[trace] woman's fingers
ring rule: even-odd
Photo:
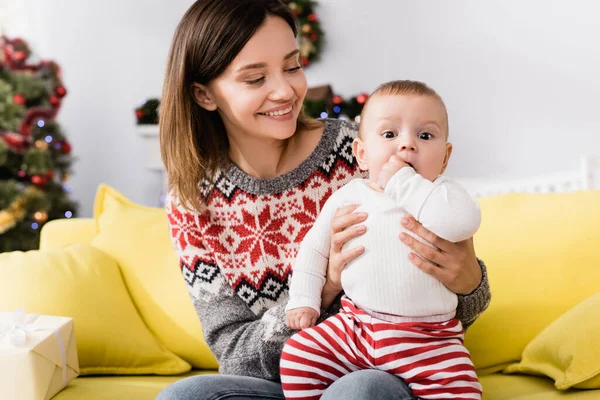
[[[448,248],[448,244],[452,244],[446,240],[441,238],[422,226],[423,225],[411,216],[409,216],[402,219],[402,226],[436,247],[444,251]]]
[[[443,260],[444,259],[443,255],[440,251],[429,246],[417,240],[404,232],[400,234],[400,240],[414,251],[423,258],[431,262],[437,268],[444,265]]]
[[[447,278],[447,274],[443,268],[440,268],[440,266],[433,263],[416,255],[411,253],[409,256],[410,261],[420,269],[424,272],[432,276],[437,279],[443,284],[447,286],[446,283]]]
[[[342,265],[343,267],[348,263],[360,255],[364,252],[364,247],[362,246],[357,246],[357,247],[344,251],[340,254]]]
[[[335,234],[347,228],[352,225],[362,222],[367,219],[367,214],[360,212],[358,213],[352,212],[359,206],[355,205],[351,205],[340,208],[336,212],[331,226],[332,230],[332,233]]]
[[[366,232],[366,227],[363,225],[356,225],[333,234],[331,238],[331,247],[337,251],[341,251],[343,245],[351,239],[361,235]]]

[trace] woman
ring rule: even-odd
[[[312,225],[321,207],[331,193],[351,179],[363,176],[351,154],[351,144],[358,130],[355,125],[339,120],[308,121],[302,114],[302,104],[308,87],[299,60],[295,21],[287,7],[277,0],[197,0],[186,13],[176,29],[169,57],[161,105],[160,126],[161,149],[171,188],[167,209],[173,242],[180,257],[182,271],[200,319],[207,343],[219,361],[221,375],[203,375],[180,380],[160,393],[158,399],[258,398],[283,399],[279,378],[279,359],[283,345],[294,332],[285,327],[285,308],[292,265],[301,240]],[[437,247],[439,251],[431,251],[419,242],[409,238],[405,243],[424,258],[413,257],[415,265],[437,278],[459,296],[457,315],[466,328],[487,306],[490,296],[484,265],[476,260],[472,240],[453,244],[440,239],[409,218],[404,226]],[[363,253],[363,248],[343,248],[346,241],[365,232],[362,223],[368,216],[354,211],[356,204],[339,210],[332,224],[332,240],[326,281],[322,294],[322,319],[338,311],[341,292],[340,276],[345,263]],[[379,371],[358,371],[337,381],[324,393],[323,398],[413,398],[408,387],[400,379]]]

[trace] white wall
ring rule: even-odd
[[[317,11],[328,39],[320,61],[306,70],[310,85],[331,83],[336,93],[347,96],[374,89],[377,84],[390,79],[418,79],[429,83],[444,97],[450,113],[451,135],[455,150],[448,173],[463,177],[518,177],[578,168],[578,154],[600,155],[600,46],[599,1],[585,0],[457,0],[450,2],[438,0],[320,0]],[[106,0],[99,2],[72,0],[0,0],[6,3],[9,17],[1,17],[7,34],[24,36],[42,57],[53,59],[63,67],[65,83],[69,91],[58,118],[72,142],[74,155],[78,158],[71,184],[75,198],[81,202],[83,215],[90,215],[95,189],[100,182],[109,183],[134,200],[148,205],[157,205],[161,187],[158,177],[144,168],[144,140],[135,134],[133,108],[146,98],[160,95],[166,56],[174,28],[192,0]]]

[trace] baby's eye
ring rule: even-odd
[[[426,132],[423,132],[419,134],[419,138],[423,140],[431,140],[433,137],[434,136],[430,133]]]
[[[390,131],[386,131],[384,132],[383,132],[382,136],[387,139],[392,139],[396,137],[397,136],[396,132]]]

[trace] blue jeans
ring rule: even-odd
[[[219,400],[272,399],[283,400],[284,396],[280,384],[262,379],[249,377],[224,375],[199,375],[180,380],[167,387],[157,396],[156,400]],[[388,373],[376,370],[362,370],[348,374],[334,382],[324,393],[320,399],[325,400],[336,400],[340,399],[349,400],[367,399],[388,400],[404,400],[415,399],[407,385],[400,379]]]

